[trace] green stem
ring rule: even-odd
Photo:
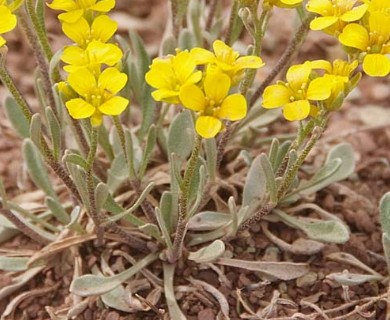
[[[253,106],[263,93],[265,89],[275,78],[291,61],[294,56],[298,51],[303,43],[304,39],[308,32],[310,23],[313,18],[313,15],[309,15],[304,22],[303,22],[291,41],[283,55],[279,60],[277,64],[270,73],[267,77],[260,85],[256,90],[252,96],[249,103],[249,107]]]
[[[0,70],[0,79],[2,82],[7,88],[12,95],[16,102],[19,104],[26,119],[30,122],[32,117],[32,113],[25,99],[20,92],[16,86],[7,69],[5,65],[5,61],[1,61]],[[1,60],[5,59],[2,55]]]
[[[229,24],[225,39],[225,42],[229,45],[233,44],[232,43],[233,30],[235,26],[237,19],[239,19],[238,14],[238,10],[240,5],[238,0],[233,0],[233,4],[229,20]]]
[[[288,190],[291,184],[309,153],[312,149],[320,137],[323,131],[328,119],[326,115],[321,119],[321,123],[312,130],[312,134],[309,140],[306,144],[304,148],[296,161],[286,172],[283,177],[282,181],[279,187],[277,196],[277,200],[280,201]]]
[[[86,178],[88,197],[89,204],[90,216],[94,223],[97,230],[97,235],[98,245],[102,244],[103,238],[103,233],[104,229],[101,226],[101,221],[96,205],[95,190],[95,186],[93,176],[93,165],[95,160],[97,148],[98,132],[98,128],[93,127],[91,132],[91,136],[90,145],[88,156],[86,160]]]
[[[186,233],[186,229],[188,217],[188,201],[190,185],[192,181],[195,171],[201,147],[202,140],[201,136],[197,135],[193,150],[186,169],[184,175],[180,190],[179,201],[179,211],[178,220],[176,228],[176,234],[174,239],[172,252],[168,253],[168,258],[171,263],[175,262],[181,257],[184,238]]]

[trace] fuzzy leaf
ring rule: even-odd
[[[42,132],[41,134],[42,128],[42,124],[41,119],[39,114],[34,114],[31,119],[30,126],[30,137],[31,139],[38,148],[40,148],[41,144],[41,140]]]
[[[109,194],[109,191],[107,185],[102,182],[98,183],[95,190],[96,208],[97,212],[101,212],[100,211],[107,199]]]
[[[179,48],[182,50],[190,50],[196,46],[196,41],[197,43],[195,36],[191,31],[186,28],[182,29],[179,35],[178,44],[179,42]]]
[[[52,182],[50,181],[46,167],[44,163],[41,155],[37,148],[30,139],[25,139],[22,146],[24,158],[27,166],[27,168],[31,178],[38,188],[42,189],[47,195],[55,199],[58,198],[52,186]]]
[[[146,169],[151,157],[154,147],[156,143],[156,128],[153,124],[149,129],[148,133],[147,138],[145,149],[143,153],[143,157],[141,163],[141,165],[139,171],[139,175],[140,179],[144,176]]]
[[[339,273],[333,273],[326,276],[326,278],[335,281],[340,284],[342,285],[351,286],[358,285],[362,284],[366,282],[372,282],[379,281],[383,280],[383,277],[375,275],[348,273],[350,272],[343,272]]]
[[[381,198],[379,206],[380,208],[380,221],[382,228],[383,232],[389,235],[390,235],[390,192],[388,192]]]
[[[335,220],[327,221],[317,219],[302,217],[294,217],[283,212],[279,210],[274,210],[275,214],[283,221],[295,228],[303,231],[310,238],[314,240],[322,241],[332,243],[345,243],[349,238],[349,230],[347,226],[339,220]]]
[[[65,162],[74,164],[79,166],[84,169],[87,167],[87,164],[84,158],[81,156],[77,154],[68,152],[63,158],[64,163]]]
[[[208,231],[217,229],[226,225],[232,221],[232,217],[229,214],[212,211],[205,211],[197,214],[192,217],[189,221],[188,226],[188,230],[199,231]]]
[[[183,160],[187,159],[190,154],[191,153],[194,141],[194,126],[192,117],[190,111],[186,110],[177,115],[173,120],[170,126],[168,134],[168,153],[170,154],[174,153],[180,157]]]
[[[249,261],[244,260],[224,258],[221,258],[216,261],[217,264],[219,264],[232,267],[236,267],[248,270],[260,272],[272,277],[285,281],[295,279],[302,276],[308,272],[309,272],[309,265],[305,263],[278,262]]]
[[[84,275],[73,280],[70,286],[70,292],[77,295],[85,297],[85,296],[100,295],[108,292],[114,289],[122,283],[130,278],[141,270],[148,265],[157,259],[157,254],[150,254],[145,257],[135,264],[130,268],[116,275],[108,277],[92,275],[93,274]]]
[[[13,127],[20,137],[24,138],[28,138],[29,136],[29,123],[25,116],[24,115],[20,106],[12,97],[7,97],[5,103],[5,109],[7,117],[10,121]]]
[[[250,168],[247,175],[243,191],[243,198],[242,205],[245,206],[252,204],[253,202],[257,202],[261,201],[264,196],[266,192],[266,177],[263,171],[261,163],[260,155],[254,159]]]
[[[0,256],[0,270],[14,272],[23,271],[27,269],[27,263],[29,259],[28,257],[14,257]]]
[[[55,218],[60,222],[65,225],[69,223],[70,222],[70,218],[68,214],[61,204],[58,200],[51,197],[46,197],[45,202]]]
[[[215,240],[215,241],[205,247],[200,249],[195,252],[191,252],[189,255],[188,259],[194,261],[198,263],[207,263],[215,261],[217,259],[222,256],[225,251],[225,245],[223,241],[219,240]]]
[[[264,173],[267,190],[269,192],[270,196],[271,202],[276,203],[277,199],[277,189],[274,172],[272,168],[272,165],[269,160],[267,155],[263,153],[259,156],[261,168],[262,168],[263,175]]]
[[[49,127],[51,139],[53,147],[53,153],[56,160],[60,159],[61,151],[61,127],[59,122],[53,111],[50,107],[46,107],[46,115]]]
[[[175,295],[173,282],[175,271],[175,265],[171,264],[163,263],[164,281],[164,291],[165,297],[169,312],[170,319],[181,320],[185,320],[187,319],[182,312],[177,302]]]

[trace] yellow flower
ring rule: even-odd
[[[390,4],[388,0],[366,0],[369,6],[368,11],[371,12],[380,11],[385,13],[390,14]]]
[[[69,46],[65,48],[62,56],[61,60],[69,65],[65,66],[64,70],[70,73],[77,71],[78,69],[86,67],[91,69],[95,74],[99,74],[101,64],[105,64],[109,66],[114,66],[121,59],[123,54],[119,47],[113,44],[107,43],[102,43],[99,41],[93,41],[88,44],[86,49],[76,46]]]
[[[217,66],[220,70],[228,75],[231,79],[233,85],[237,84],[244,70],[250,68],[254,69],[259,68],[264,65],[260,57],[254,56],[246,56],[240,57],[239,53],[235,51],[230,47],[220,40],[216,40],[213,44],[214,53],[202,48],[194,48],[190,51],[195,60],[196,64],[202,65],[207,64]]]
[[[181,87],[188,84],[194,84],[200,81],[202,77],[202,71],[196,71],[196,65],[192,56],[188,51],[183,51],[174,56],[170,55],[165,58],[155,58],[153,61],[149,71],[148,71],[145,76],[146,81],[151,87],[158,89],[151,94],[156,101],[163,101],[176,104],[180,103],[179,96]]]
[[[358,65],[358,61],[354,60],[351,64],[346,61],[337,59],[332,64],[328,61],[324,60],[320,60],[312,61],[311,65],[313,69],[320,69],[325,70],[324,78],[326,79],[331,86],[331,93],[329,97],[321,103],[327,110],[331,111],[338,110],[341,106],[345,98],[350,92],[357,84],[361,77],[361,73],[353,74],[356,69]]]
[[[390,73],[390,60],[386,55],[390,53],[390,15],[380,11],[376,11],[369,14],[368,23],[366,27],[356,23],[348,24],[340,35],[338,40],[345,46],[357,49],[360,52],[364,54],[363,63],[363,69],[368,75],[382,77]]]
[[[0,24],[0,47],[2,47],[6,42],[4,38],[1,35],[12,30],[16,27],[17,22],[17,18],[16,17],[7,6],[3,5],[0,5],[0,18],[1,16]]]
[[[90,70],[86,68],[80,69],[70,74],[68,78],[68,84],[81,96],[78,98],[71,99],[65,104],[71,116],[75,119],[80,119],[91,118],[92,125],[97,126],[101,124],[103,115],[118,115],[124,111],[129,103],[128,99],[116,95],[125,85],[127,81],[127,75],[112,67],[104,70],[97,80]]]
[[[269,109],[280,107],[283,107],[283,113],[285,118],[290,121],[305,119],[311,113],[315,113],[317,109],[316,105],[313,104],[309,101],[321,101],[329,98],[331,91],[331,85],[326,78],[320,77],[310,81],[310,75],[312,71],[311,62],[306,62],[300,65],[295,65],[289,68],[286,75],[287,83],[281,82],[281,81],[277,84],[269,86],[265,89],[263,96],[263,107]]]
[[[197,118],[195,127],[198,134],[204,138],[212,138],[223,128],[222,119],[234,121],[242,119],[246,116],[247,108],[246,98],[240,94],[235,94],[227,95],[231,86],[231,81],[229,77],[223,73],[213,74],[206,74],[203,90],[193,84],[183,86],[180,91],[180,99],[184,107],[199,113],[199,117]]]
[[[367,4],[362,4],[358,6],[355,6],[360,0],[309,0],[306,7],[308,11],[319,14],[322,17],[318,17],[311,21],[310,26],[311,30],[324,30],[324,32],[331,34],[339,34],[347,24],[347,23],[356,21],[362,18],[367,10],[368,6]]]
[[[294,8],[300,5],[303,1],[304,0],[265,0],[263,5],[276,6],[280,8]]]
[[[106,42],[113,36],[117,29],[117,23],[111,19],[106,15],[100,15],[93,20],[91,26],[84,17],[81,18],[75,22],[71,23],[63,22],[62,27],[63,32],[67,36],[81,47],[84,48],[92,41],[95,40],[104,43]]]
[[[54,10],[62,10],[66,12],[61,14],[58,17],[61,21],[69,23],[74,23],[84,15],[91,12],[107,12],[111,10],[115,5],[115,0],[61,0],[55,0],[50,4],[47,5]]]

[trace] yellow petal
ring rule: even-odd
[[[285,85],[275,84],[277,85],[272,85],[267,87],[264,91],[263,96],[262,106],[267,109],[275,108],[280,107],[290,102],[290,98],[292,95],[291,91],[284,86]]]
[[[127,81],[127,76],[125,73],[121,73],[118,69],[114,68],[108,68],[103,71],[99,77],[98,82],[98,88],[101,90],[106,90],[110,92],[111,94],[115,94],[117,93],[126,85]]]
[[[232,94],[225,98],[222,104],[218,113],[218,117],[222,119],[225,119],[233,121],[239,120],[245,117],[247,112],[247,104],[246,100],[244,96],[240,94]]]
[[[69,23],[73,23],[77,22],[77,20],[81,18],[84,12],[84,10],[82,9],[76,9],[78,10],[73,10],[59,15],[58,18],[60,21]]]
[[[49,7],[54,10],[61,10],[66,11],[75,10],[76,8],[76,6],[75,1],[71,0],[55,0],[51,3],[47,3],[48,7]]]
[[[332,84],[329,77],[321,77],[315,79],[310,82],[306,95],[307,99],[312,100],[316,100],[321,101],[326,99],[330,97],[332,86]]]
[[[91,90],[93,90],[96,86],[96,80],[93,74],[86,68],[81,68],[76,71],[72,73],[68,76],[68,82],[73,89],[81,96],[84,96],[90,94]]]
[[[119,62],[123,55],[121,49],[117,46],[113,44],[107,43],[103,43],[99,41],[92,41],[88,46],[86,52],[88,54],[89,60],[91,64],[99,64],[101,63],[109,65],[107,66],[112,66]]]
[[[339,41],[344,45],[350,47],[359,49],[364,52],[366,51],[369,44],[369,38],[368,31],[362,26],[358,24],[354,23],[347,25],[339,36]]]
[[[6,42],[6,41],[0,34],[0,49]]]
[[[196,64],[202,65],[203,64],[209,64],[214,62],[215,60],[215,55],[211,52],[208,50],[201,48],[193,48],[190,52],[190,53]]]
[[[220,120],[216,118],[209,116],[200,116],[196,121],[195,129],[201,137],[208,139],[214,137],[218,134],[222,127],[222,124]]]
[[[235,51],[221,40],[217,40],[213,42],[213,47],[216,58],[222,62],[223,62],[227,64],[233,64],[235,60],[239,57],[239,53]]]
[[[196,67],[196,65],[190,53],[186,51],[183,51],[179,53],[174,57],[173,56],[172,62],[173,68],[177,76],[178,80],[180,84],[184,84],[194,71]]]
[[[93,39],[96,40],[103,42],[106,42],[113,36],[117,29],[117,22],[113,20],[106,15],[101,15],[94,19],[94,20],[91,27],[91,34]]]
[[[95,11],[102,12],[107,12],[114,8],[115,4],[115,0],[103,0],[96,3],[96,4],[90,7],[90,9]]]
[[[310,25],[310,29],[315,30],[322,30],[327,28],[331,26],[337,22],[338,21],[338,17],[334,16],[328,16],[326,17],[318,17],[311,21]]]
[[[180,103],[179,96],[179,92],[166,89],[162,89],[152,92],[152,96],[154,100],[158,101],[162,101],[173,104],[178,104]]]
[[[223,73],[210,73],[212,74],[207,74],[204,83],[204,88],[206,96],[211,100],[212,100],[217,104],[221,102],[227,95],[230,88],[231,82],[230,77]]]
[[[204,93],[203,92],[198,86],[194,85],[186,85],[188,86],[183,86],[180,90],[180,94],[179,96],[183,106],[191,110],[198,111],[203,111],[206,105]]]
[[[388,39],[389,38],[390,30],[390,15],[389,13],[376,11],[377,12],[371,12],[369,18],[369,28],[371,32],[376,32]],[[390,7],[386,9],[388,12]]]
[[[367,75],[374,77],[383,77],[389,74],[390,70],[390,62],[389,58],[383,55],[379,54],[367,54],[364,59],[363,62],[363,69]]]
[[[368,4],[364,4],[356,7],[355,7],[351,10],[343,14],[340,18],[342,21],[349,22],[357,21],[357,20],[361,19],[366,12],[368,8]]]
[[[0,33],[4,33],[8,32],[12,30],[16,27],[17,21],[17,19],[15,15],[5,6],[1,5],[0,8],[0,15],[1,19],[0,24]]]
[[[326,60],[313,60],[315,61],[311,61],[311,65],[313,69],[322,69],[326,71],[327,73],[331,73],[332,69],[332,66],[330,62]]]
[[[288,70],[286,76],[286,78],[289,84],[292,88],[293,90],[297,90],[301,89],[302,84],[307,82],[309,77],[312,70],[310,62],[305,62],[304,64],[296,65],[291,66]]]
[[[259,68],[263,66],[264,64],[261,58],[256,56],[245,56],[238,58],[235,63],[235,67],[237,71],[238,70],[249,68]]]
[[[77,46],[69,46],[64,49],[61,59],[62,61],[68,64],[75,65],[82,65],[87,63],[85,50]]]
[[[172,68],[171,62],[167,59],[156,58],[154,59],[149,71],[145,75],[145,79],[148,84],[153,87],[158,89],[163,88],[168,88],[173,89],[174,84],[176,76]]]
[[[74,119],[84,119],[90,117],[95,112],[95,108],[84,100],[80,98],[75,98],[77,99],[72,99],[66,102],[66,106],[69,113]]]
[[[322,15],[326,15],[332,12],[333,10],[332,4],[331,1],[327,0],[309,0],[308,5],[307,3],[306,9],[310,12],[316,13]]]
[[[62,24],[62,29],[65,35],[76,43],[80,45],[80,46],[84,46],[85,43],[89,36],[90,30],[89,24],[85,18],[81,18],[74,23],[70,23],[64,22]]]
[[[122,113],[125,110],[129,103],[129,100],[125,98],[119,96],[115,96],[110,99],[102,104],[98,108],[101,113],[108,115],[118,115]]]
[[[92,127],[97,127],[101,125],[103,120],[103,116],[102,113],[97,110],[96,110],[94,114],[93,114],[90,119]]]
[[[283,109],[283,113],[285,118],[290,121],[301,120],[305,119],[309,114],[310,112],[310,103],[306,100],[299,100],[286,104]]]

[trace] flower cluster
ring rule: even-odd
[[[390,53],[390,1],[386,0],[309,0],[307,4],[307,10],[320,15],[312,21],[310,27],[314,30],[322,30],[337,37],[351,58],[362,61],[363,70],[370,76],[387,76],[390,72],[390,62],[387,55]]]
[[[16,27],[17,23],[17,18],[15,14],[12,13],[22,4],[22,0],[15,1],[10,3],[7,2],[7,0],[0,0],[0,18],[1,16],[0,23],[0,48],[6,44],[6,40],[1,36],[3,34],[11,31]]]
[[[118,115],[124,111],[129,103],[129,100],[116,95],[127,84],[127,75],[118,70],[117,65],[124,54],[116,44],[108,43],[117,29],[117,23],[105,14],[115,6],[115,0],[54,0],[49,6],[49,8],[66,11],[58,16],[62,24],[62,31],[75,43],[64,49],[61,60],[67,64],[63,69],[69,73],[67,83],[75,93],[68,98],[65,104],[71,116],[76,119],[90,118],[92,125],[97,126],[101,124],[103,115]],[[64,83],[59,86],[62,92],[69,89]]]
[[[197,112],[197,117],[195,127],[198,134],[204,138],[213,138],[223,129],[223,120],[237,121],[245,117],[247,110],[247,103],[245,97],[238,93],[230,93],[231,89],[237,85],[243,77],[245,69],[262,67],[263,63],[259,57],[253,56],[246,56],[240,57],[239,53],[235,51],[222,41],[216,40],[213,44],[213,52],[202,48],[194,48],[190,51],[177,51],[176,55],[170,55],[164,58],[159,57],[154,59],[145,77],[148,84],[156,89],[152,94],[154,100],[175,104],[181,104],[186,108]],[[197,67],[202,66],[203,72]]]
[[[265,89],[263,96],[263,107],[268,109],[282,107],[284,116],[288,120],[292,121],[297,120],[302,120],[308,117],[309,115],[315,117],[320,110],[334,111],[341,107],[341,104],[350,91],[356,86],[360,78],[360,73],[353,74],[358,64],[356,61],[351,63],[341,60],[336,60],[332,63],[324,60],[319,60],[315,61],[307,61],[303,64],[291,66],[286,75],[287,82],[279,81],[277,84],[269,86]]]

